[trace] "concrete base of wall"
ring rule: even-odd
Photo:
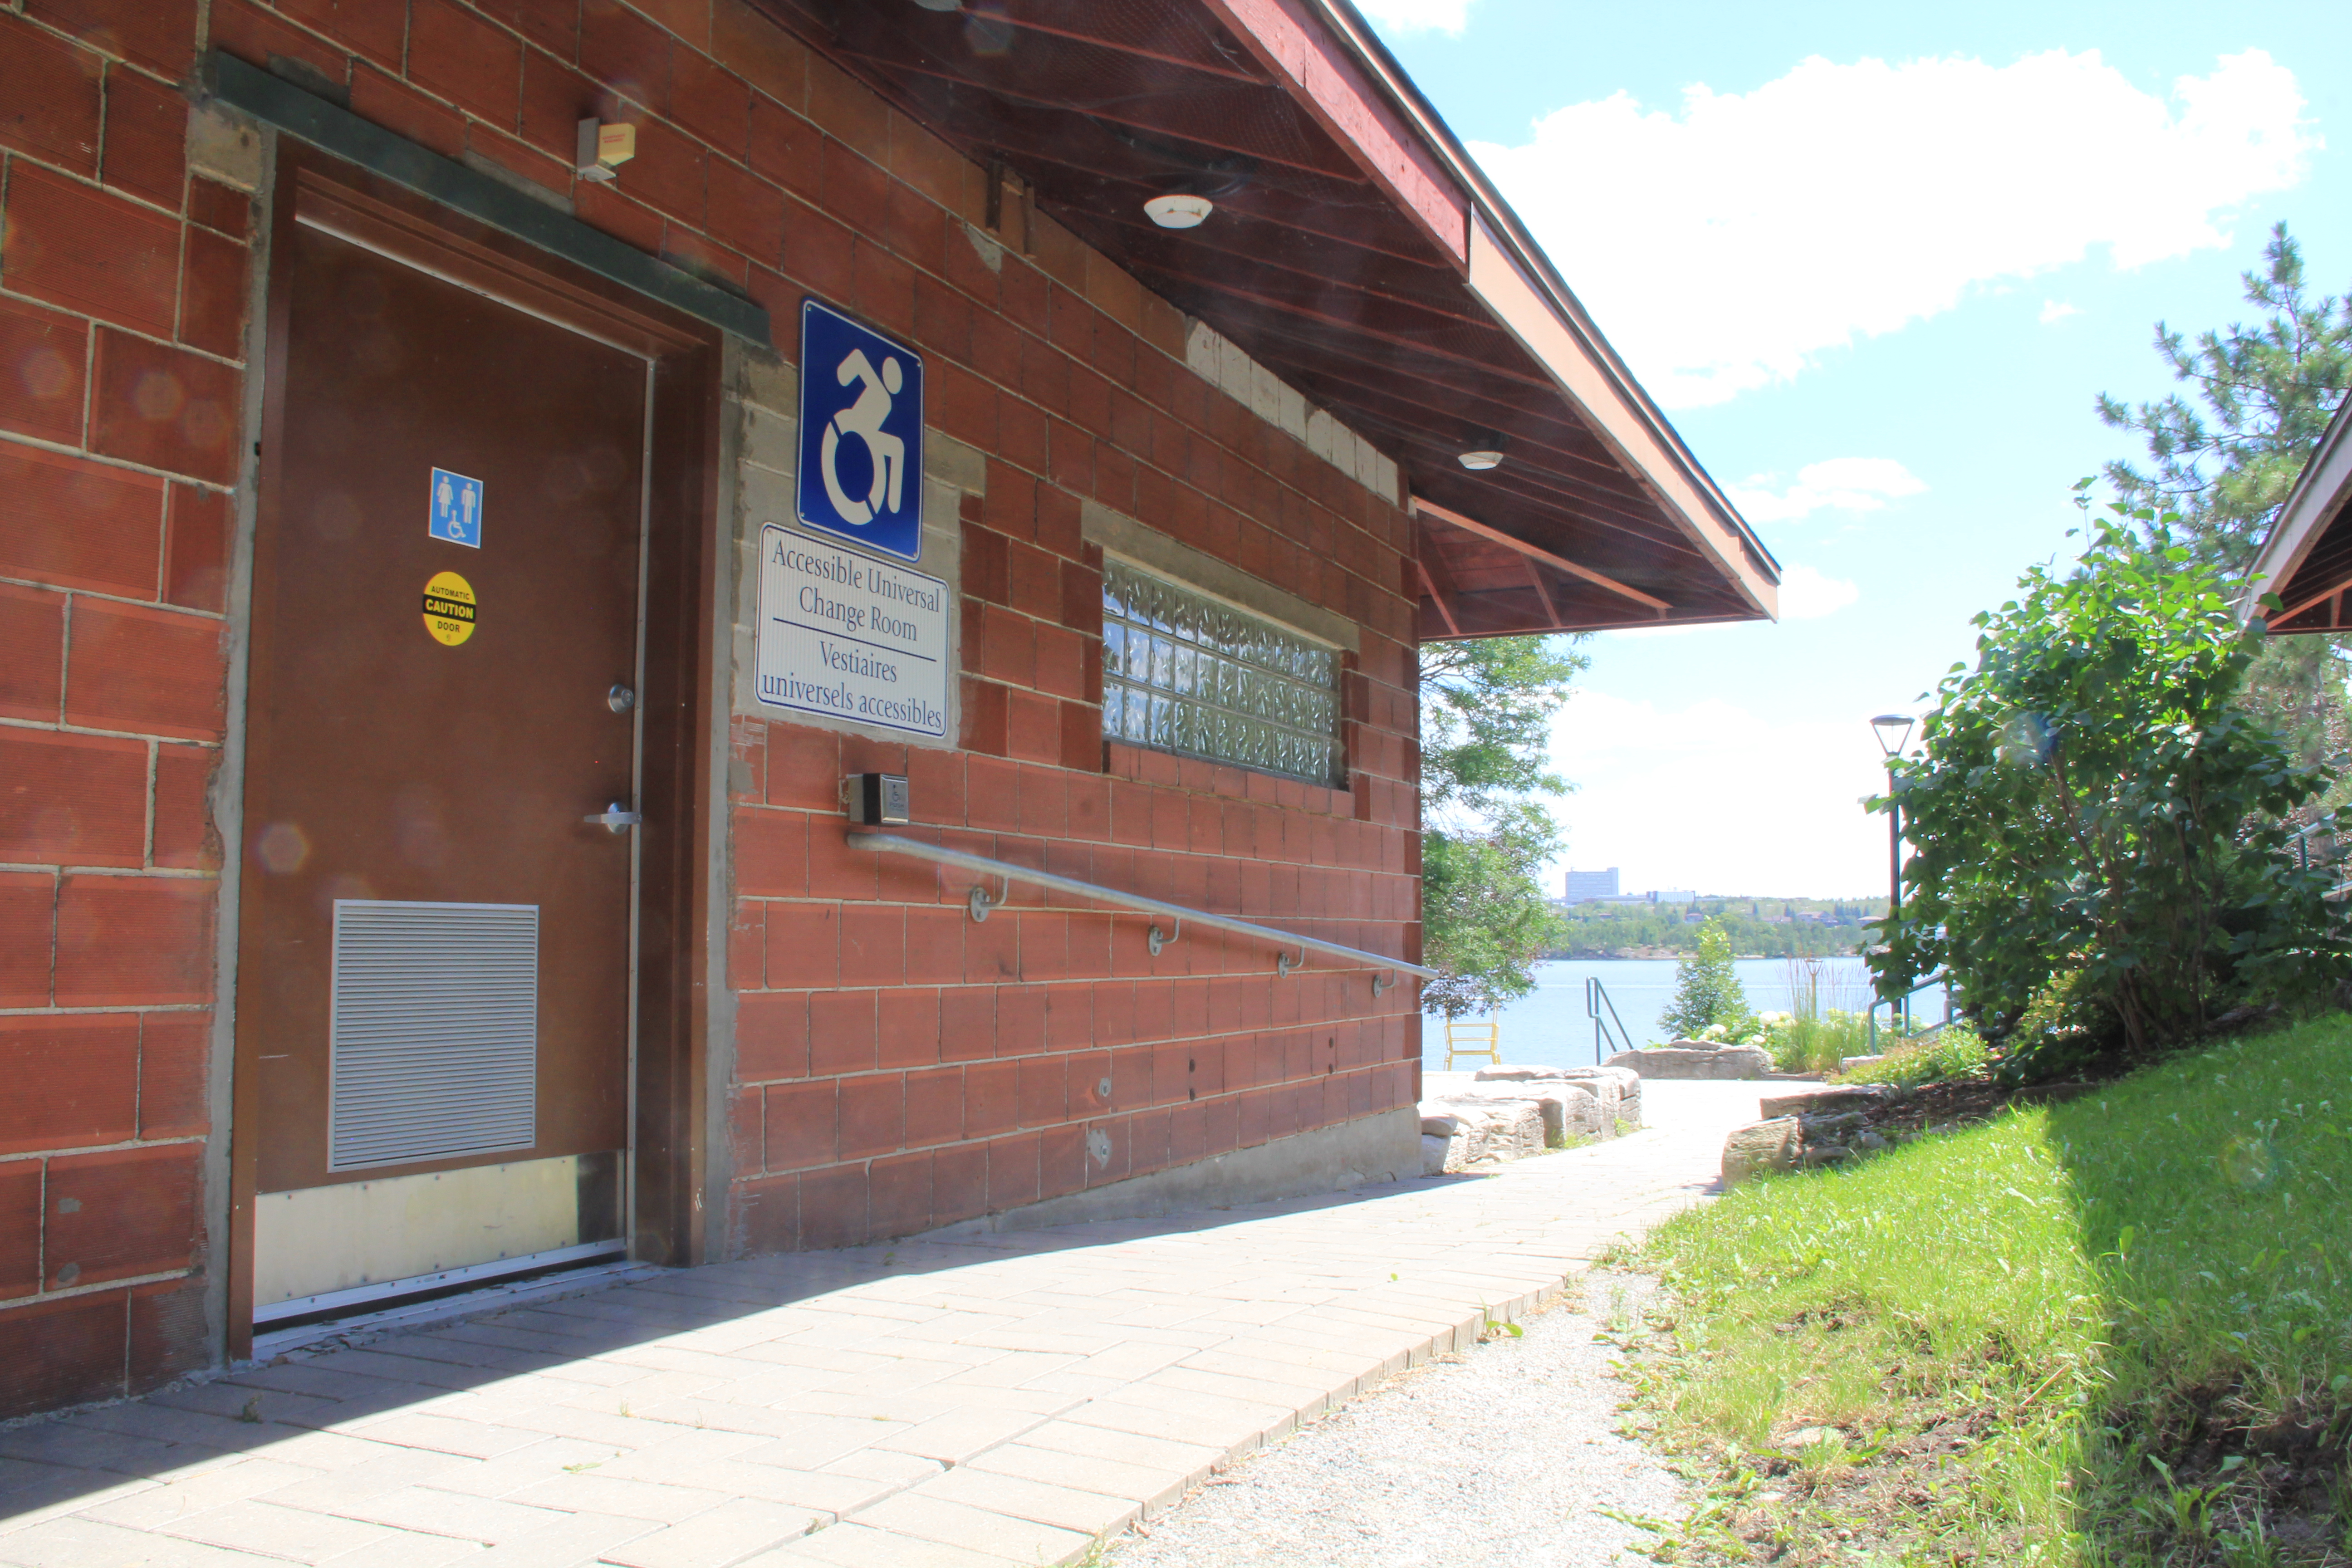
[[[927,1235],[943,1237],[1157,1216],[1202,1208],[1220,1208],[1332,1191],[1423,1175],[1419,1113],[1407,1107],[1270,1142],[942,1227]]]

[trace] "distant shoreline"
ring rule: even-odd
[[[1664,947],[1636,947],[1608,949],[1569,950],[1544,954],[1544,962],[1640,961],[1684,961],[1693,956],[1691,950]],[[1795,954],[1741,953],[1733,955],[1738,962],[1761,962],[1793,958],[1799,962],[1818,959],[1851,958],[1858,956],[1851,952],[1833,952]]]

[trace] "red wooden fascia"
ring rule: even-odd
[[[1468,204],[1465,196],[1437,165],[1321,23],[1297,0],[1204,0],[1204,5],[1277,76],[1285,87],[1372,178],[1461,265],[1468,260]]]

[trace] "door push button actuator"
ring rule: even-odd
[[[616,683],[609,689],[606,699],[608,708],[616,714],[625,714],[633,709],[636,700],[635,692],[629,686]]]
[[[642,823],[640,813],[627,809],[618,801],[610,804],[604,813],[583,817],[585,823],[603,826],[615,835]]]
[[[865,826],[907,825],[910,822],[908,780],[903,775],[870,773],[848,775],[844,782],[843,792],[850,820]]]

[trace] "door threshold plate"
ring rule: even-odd
[[[505,1277],[626,1252],[626,1242],[618,1239],[580,1244],[460,1268],[277,1301],[256,1309],[254,1316],[256,1326],[475,1283],[486,1283]]]
[[[550,1273],[489,1284],[451,1294],[398,1302],[372,1310],[363,1308],[343,1316],[307,1319],[281,1328],[256,1330],[250,1356],[263,1365],[281,1355],[333,1342],[358,1343],[381,1334],[426,1331],[473,1317],[572,1298],[655,1279],[669,1271],[654,1264],[615,1259],[586,1263]]]

